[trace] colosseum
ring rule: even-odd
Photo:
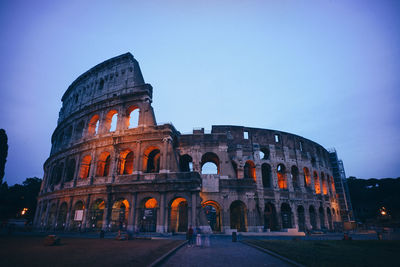
[[[145,83],[138,63],[129,52],[100,63],[78,77],[64,93],[57,126],[52,136],[51,154],[44,164],[44,175],[34,222],[36,228],[48,231],[90,231],[94,230],[171,233],[184,232],[191,226],[218,233],[246,232],[269,233],[299,233],[309,230],[333,230],[341,220],[338,200],[328,151],[319,144],[297,135],[275,130],[225,125],[213,125],[210,133],[206,133],[203,128],[193,130],[192,134],[182,134],[171,124],[157,124],[152,105],[153,87]]]

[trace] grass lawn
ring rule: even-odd
[[[307,266],[359,266],[400,266],[400,241],[378,240],[355,240],[351,241],[331,240],[318,241],[304,240],[299,240],[295,241],[289,240],[247,240],[247,242],[272,251],[297,262]]]
[[[118,241],[111,239],[94,239],[72,238],[62,238],[59,246],[43,246],[44,237],[33,237],[29,236],[25,237],[0,237],[0,238],[0,266],[4,267],[9,266],[87,266],[147,266],[153,262],[165,253],[182,243],[184,240],[168,240],[164,239],[152,240],[140,240]]]

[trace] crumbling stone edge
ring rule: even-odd
[[[160,257],[150,265],[148,266],[150,267],[154,267],[161,266],[162,263],[169,257],[173,254],[179,249],[188,243],[187,239],[186,241],[167,252],[163,255]]]
[[[270,255],[280,259],[294,266],[301,267],[305,267],[305,265],[300,264],[294,261],[280,255],[267,249],[257,246],[246,241],[238,241],[240,242],[247,245],[257,249],[263,252],[270,254]]]

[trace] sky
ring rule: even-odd
[[[367,178],[400,177],[400,171],[400,30],[400,2],[385,0],[340,0],[190,1],[124,1],[120,0],[108,1],[13,1],[0,2],[0,127],[7,131],[9,148],[4,180],[9,184],[20,183],[29,177],[43,177],[43,164],[50,154],[51,136],[56,126],[63,93],[78,76],[100,62],[130,51],[139,62],[145,81],[153,85],[153,105],[158,123],[171,122],[182,133],[190,133],[195,126],[210,130],[212,125],[237,125],[280,130],[300,135],[316,142],[327,148],[335,148],[344,163],[346,175]]]

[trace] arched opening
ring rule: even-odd
[[[102,90],[104,87],[104,80],[102,79],[101,78],[98,86],[98,90]]]
[[[97,199],[92,205],[90,212],[90,225],[92,230],[98,230],[102,229],[103,223],[103,218],[104,214],[105,204],[104,200],[101,199]]]
[[[280,189],[287,189],[287,184],[286,169],[284,165],[283,164],[279,164],[277,167],[278,185]]]
[[[118,116],[118,112],[116,110],[112,110],[108,112],[105,118],[105,125],[104,125],[106,132],[112,132],[116,131],[117,127]]]
[[[292,228],[292,212],[290,207],[289,204],[285,203],[284,202],[281,206],[281,212],[282,224],[282,228],[286,229],[288,228]]]
[[[188,228],[188,203],[185,198],[177,198],[171,203],[169,216],[170,218],[169,231],[172,232],[186,232]]]
[[[270,150],[266,147],[261,147],[260,152],[260,159],[263,160],[268,160],[270,157]]]
[[[99,124],[99,115],[96,114],[90,119],[88,127],[88,134],[89,136],[93,136],[98,134]]]
[[[305,187],[311,187],[311,176],[308,168],[306,167],[303,168],[304,176],[304,183]]]
[[[298,227],[299,231],[305,232],[306,228],[305,221],[305,212],[304,207],[300,205],[300,207],[299,205],[297,209],[298,221]]]
[[[319,209],[319,216],[321,228],[322,229],[326,228],[325,221],[325,217],[324,210],[321,206]]]
[[[313,230],[317,229],[317,224],[316,215],[315,208],[312,206],[309,207],[310,223],[311,225]]]
[[[314,182],[315,192],[317,194],[321,194],[321,190],[320,183],[319,179],[318,174],[315,170],[313,173],[314,178]]]
[[[67,182],[73,180],[75,173],[76,163],[75,159],[69,159],[67,163],[66,174],[66,180]]]
[[[132,174],[133,170],[133,164],[134,156],[132,151],[128,150],[127,151],[121,152],[119,162],[119,173],[120,175],[127,174]]]
[[[271,231],[275,231],[279,229],[278,225],[276,212],[275,205],[271,204],[273,203],[267,202],[269,203],[265,204],[264,211],[264,230],[270,229]]]
[[[140,223],[139,222],[140,231],[145,232],[156,232],[157,216],[158,201],[154,198],[147,198],[142,201]]]
[[[70,141],[72,136],[72,126],[70,126],[66,129],[65,134],[65,144],[69,144]]]
[[[60,231],[65,229],[67,216],[67,203],[63,202],[60,206],[58,214],[56,226],[56,230]]]
[[[272,183],[271,182],[272,178],[271,171],[271,166],[269,164],[265,163],[261,166],[262,175],[262,179],[263,187],[266,188],[271,188]]]
[[[160,169],[160,150],[157,148],[152,148],[147,150],[148,151],[144,156],[145,169],[147,173],[158,173]]]
[[[253,162],[249,160],[245,162],[244,169],[244,178],[250,178],[256,181],[256,171],[254,162]]]
[[[56,209],[56,205],[54,204],[52,204],[50,208],[48,218],[47,225],[47,229],[51,229],[54,225],[56,220],[56,214],[57,210]]]
[[[83,122],[85,121],[81,121],[77,124],[75,132],[75,138],[78,139],[82,137],[85,123]]]
[[[58,163],[53,169],[52,177],[51,182],[52,185],[56,185],[56,184],[60,183],[60,182],[62,178],[64,165],[63,163]]]
[[[120,199],[122,200],[115,201],[112,207],[111,220],[111,230],[114,231],[122,230],[126,230],[126,229],[128,222],[129,210],[130,206],[128,201],[125,199]]]
[[[187,154],[180,156],[179,161],[180,171],[183,172],[192,172],[193,170],[193,161],[191,156]]]
[[[213,232],[220,232],[221,230],[221,218],[220,207],[218,203],[214,201],[207,201],[202,204],[202,206],[204,211],[206,215],[207,220]]]
[[[82,226],[83,215],[85,207],[82,201],[77,201],[79,202],[76,202],[72,211],[71,220],[71,230],[80,230]]]
[[[99,157],[97,164],[96,176],[100,177],[104,177],[109,175],[110,164],[111,160],[110,153],[108,152],[102,152]]]
[[[81,162],[80,176],[79,177],[83,179],[88,178],[90,173],[91,160],[91,156],[89,155],[85,155],[87,156],[84,156]]]
[[[300,188],[299,183],[299,171],[297,167],[298,166],[292,166],[291,169],[291,175],[293,187],[295,190]]]
[[[328,226],[328,227],[331,232],[333,228],[332,217],[331,211],[329,207],[327,207],[326,213],[327,211]]]
[[[230,228],[233,229],[237,229],[238,232],[246,232],[247,230],[247,210],[246,206],[242,201],[238,200],[235,200],[230,206]]]
[[[139,117],[139,108],[135,106],[130,106],[132,107],[128,108],[127,113],[126,128],[128,128],[129,129],[138,127]]]
[[[321,182],[322,192],[325,196],[328,192],[327,191],[327,186],[325,178],[325,176],[324,172],[321,172]]]
[[[335,186],[334,180],[333,176],[330,176],[330,183],[332,195],[334,196],[336,195]]]
[[[201,173],[204,174],[220,174],[219,160],[218,156],[214,153],[210,152],[206,152],[202,157],[201,162]]]

